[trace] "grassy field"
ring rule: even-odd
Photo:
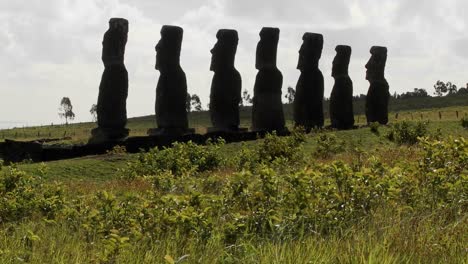
[[[404,124],[410,127],[394,126],[367,127],[346,131],[317,131],[307,135],[297,134],[286,138],[271,137],[253,142],[199,146],[182,144],[171,149],[139,154],[128,154],[118,148],[109,154],[38,164],[20,163],[10,167],[0,166],[0,263],[321,263],[468,263],[468,213],[468,146],[465,140],[468,136],[468,130],[461,125],[461,119],[468,114],[468,105],[439,108],[391,112],[390,124]],[[71,138],[57,142],[61,144],[86,142],[94,123],[0,130],[0,139],[31,140],[42,138]],[[154,116],[131,118],[128,123],[132,136],[145,135],[148,128],[154,127]],[[208,112],[190,113],[190,125],[203,134],[209,125]],[[251,110],[245,107],[241,113],[242,126],[249,127]],[[418,135],[430,137],[418,143],[398,142]],[[365,125],[365,118],[359,109],[355,118],[358,125]],[[288,125],[292,127],[290,106],[284,106]],[[405,109],[402,103],[392,108]]]
[[[0,142],[9,139],[24,141],[39,139],[54,138],[54,139],[69,138],[69,139],[57,141],[60,143],[68,144],[73,143],[86,143],[91,135],[91,130],[96,127],[96,123],[79,123],[81,124],[59,125],[54,125],[38,127],[29,127],[0,130]],[[422,108],[417,110],[406,110],[390,113],[389,118],[390,122],[405,121],[418,121],[422,120],[429,121],[455,121],[460,120],[468,115],[468,97],[465,103],[456,101],[452,103],[461,103],[457,106],[427,109]],[[145,116],[136,118],[129,118],[127,126],[130,130],[130,136],[145,136],[148,129],[156,127],[156,124],[154,116]],[[195,128],[197,133],[206,133],[206,128],[211,126],[210,120],[208,112],[193,112],[189,114],[189,126]],[[241,127],[249,128],[251,123],[251,107],[246,107],[241,109],[240,115],[241,119]],[[284,109],[287,126],[292,128],[293,124],[292,110],[290,105],[285,105]],[[355,119],[356,125],[361,126],[366,124],[366,119],[363,110],[356,111]],[[405,109],[405,102],[399,102],[405,100],[400,100],[397,104],[392,107],[395,109]],[[359,108],[363,108],[363,102],[358,102],[354,104]],[[410,100],[406,101],[412,107],[415,103]],[[330,120],[326,119],[326,125],[329,125]],[[325,113],[326,117],[329,114]],[[428,103],[429,105],[434,103]]]
[[[468,202],[468,130],[461,126],[460,113],[468,112],[467,106],[446,108],[399,113],[397,121],[393,112],[391,123],[408,119],[408,128],[385,126],[344,131],[319,131],[306,135],[298,133],[282,138],[272,136],[254,142],[200,146],[182,144],[170,149],[138,154],[127,154],[118,149],[109,154],[40,164],[21,163],[0,170],[0,263],[322,263],[468,263]],[[37,132],[55,137],[71,134],[73,143],[83,141],[93,124],[81,124],[63,127],[25,128],[24,133],[32,135],[20,139],[37,138]],[[143,134],[152,123],[151,116],[129,121],[133,135]],[[193,113],[190,124],[199,124],[200,131],[207,124],[207,114]],[[430,137],[415,144],[408,143],[418,135]],[[426,125],[419,123],[421,112],[424,120],[432,120]],[[22,129],[1,132],[21,134]],[[460,111],[458,120],[454,111]]]

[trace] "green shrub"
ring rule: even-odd
[[[414,123],[403,121],[394,124],[390,126],[390,130],[387,135],[387,138],[391,141],[395,142],[398,144],[406,144],[410,145],[418,143],[418,138],[423,137],[428,135],[428,122],[420,122]]]
[[[41,178],[32,176],[25,172],[17,169],[15,166],[4,168],[0,173],[0,204],[0,223],[14,221],[37,214],[41,214],[48,218],[54,217],[57,212],[61,210],[64,202],[63,191],[58,185],[44,184]]]
[[[305,133],[297,131],[291,134],[290,136],[284,137],[277,136],[275,132],[266,135],[264,140],[259,144],[258,150],[258,154],[262,162],[271,162],[278,159],[283,159],[287,161],[292,161],[296,159],[298,154],[301,152],[302,143],[305,141]]]
[[[239,154],[236,159],[237,169],[240,170],[245,169],[252,170],[262,164],[269,164],[273,163],[286,165],[285,164],[293,165],[301,163],[304,157],[302,148],[305,141],[305,133],[302,131],[295,130],[288,136],[283,137],[277,136],[275,132],[266,135],[264,139],[255,146],[248,146],[243,144]]]
[[[170,172],[173,176],[178,176],[196,174],[201,172],[213,170],[225,163],[225,160],[219,152],[220,147],[226,143],[221,139],[215,142],[209,141],[204,145],[198,145],[190,141],[186,143],[181,143],[177,142],[173,144],[171,148],[165,148],[161,150],[155,148],[146,153],[141,153],[137,160],[128,163],[127,168],[121,171],[125,179],[133,179],[139,176],[147,176],[164,174],[166,172]]]
[[[106,152],[109,155],[117,155],[126,154],[127,152],[127,150],[125,146],[122,146],[118,145],[116,146],[110,150]]]
[[[344,151],[345,149],[344,147],[345,143],[344,141],[337,138],[335,134],[328,134],[323,133],[325,134],[319,134],[319,135],[316,139],[316,144],[317,144],[316,148],[314,152],[315,156],[317,156],[323,158],[328,158],[336,154]]]
[[[379,131],[380,124],[377,122],[373,122],[369,124],[370,130],[373,134],[379,135],[380,134]]]
[[[419,163],[419,169],[416,174],[419,182],[419,187],[418,189],[421,194],[419,200],[433,208],[450,204],[467,205],[468,201],[468,142],[462,137],[457,139],[450,138],[445,141],[432,141],[427,138],[422,138],[420,142],[423,149],[423,156]]]
[[[461,119],[461,124],[463,128],[468,129],[468,117],[466,116]]]

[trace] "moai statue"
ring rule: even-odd
[[[125,47],[127,42],[128,26],[128,20],[121,18],[112,18],[109,22],[109,28],[105,34],[103,39],[102,60],[105,67],[99,88],[97,108],[97,118],[98,128],[92,130],[92,136],[89,142],[93,143],[107,141],[116,141],[125,139],[129,135],[129,130],[125,128],[127,122],[126,103],[128,92],[128,74],[124,62]]]
[[[330,99],[330,111],[331,127],[339,129],[349,129],[353,128],[355,120],[354,121],[353,104],[353,84],[348,74],[348,68],[352,50],[350,46],[338,45],[335,50],[336,55],[333,61],[332,72],[332,76],[335,80]]]
[[[366,78],[370,83],[370,87],[367,94],[365,111],[367,119],[367,123],[377,122],[381,124],[388,124],[388,104],[390,96],[389,90],[389,86],[385,78],[384,74],[387,57],[387,48],[375,46],[370,49],[371,57],[366,66]]]
[[[299,59],[297,67],[301,72],[296,88],[296,94],[294,102],[294,115],[295,125],[304,127],[308,131],[315,127],[322,127],[324,124],[323,103],[324,89],[324,79],[322,73],[318,68],[323,48],[323,38],[322,34],[308,33],[303,34],[303,43],[299,51]]]
[[[241,100],[241,90],[242,82],[240,74],[235,68],[234,64],[238,41],[238,34],[236,30],[220,29],[216,36],[218,41],[211,51],[212,57],[210,69],[214,74],[212,81],[209,107],[211,119],[213,127],[208,129],[208,132],[224,131],[227,132],[235,132],[239,131],[239,125],[240,121],[239,114],[239,104]]]
[[[265,28],[260,31],[260,40],[257,46],[256,57],[256,67],[259,71],[256,77],[254,88],[254,92],[252,114],[252,131],[276,131],[280,132],[285,130],[285,123],[281,97],[281,92],[283,77],[276,65],[277,53],[277,48],[280,32],[278,28]]]
[[[160,75],[156,90],[156,102],[155,107],[157,128],[148,130],[148,135],[180,136],[184,134],[193,133],[194,130],[188,128],[188,117],[186,108],[187,88],[186,76],[180,65],[180,55],[183,36],[183,31],[182,27],[164,25],[161,30],[161,38],[155,47],[156,53],[156,60],[155,69],[160,71]]]

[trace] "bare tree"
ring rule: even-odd
[[[75,118],[75,114],[73,112],[73,107],[71,103],[71,100],[67,97],[63,97],[61,101],[59,111],[59,115],[61,118],[65,118],[66,122],[67,126],[68,125],[68,121],[69,119],[72,120]]]
[[[95,122],[97,121],[97,104],[94,104],[91,106],[90,113],[92,116],[92,121]]]
[[[285,97],[288,101],[289,104],[292,104],[294,101],[296,92],[290,85],[287,90],[287,95],[286,93]]]
[[[186,98],[186,110],[188,113],[191,112],[191,96],[188,92]]]
[[[202,106],[201,101],[198,95],[194,94],[191,97],[191,106],[194,110],[195,111],[202,111]]]
[[[253,102],[253,100],[251,96],[247,90],[244,90],[242,94],[242,96],[240,102],[240,106],[243,106],[248,104],[252,104]]]

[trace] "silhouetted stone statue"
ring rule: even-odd
[[[212,55],[210,70],[214,72],[212,81],[209,107],[210,111],[211,120],[213,127],[208,129],[208,132],[222,131],[226,131],[230,132],[239,131],[239,125],[240,121],[239,114],[239,104],[241,100],[241,90],[242,82],[240,74],[235,68],[234,64],[238,41],[238,34],[236,30],[222,29],[217,32],[217,42],[211,51]]]
[[[105,67],[99,88],[97,108],[97,118],[98,128],[92,130],[92,135],[91,142],[122,140],[128,136],[129,130],[125,128],[127,122],[126,101],[128,94],[128,74],[124,64],[125,47],[127,42],[128,26],[128,20],[121,18],[112,18],[109,22],[109,29],[104,35],[103,41],[102,58]]]
[[[296,93],[294,103],[294,118],[296,126],[303,126],[309,132],[311,128],[318,127],[322,127],[324,124],[323,105],[324,87],[324,79],[322,73],[318,68],[323,48],[323,38],[322,34],[308,33],[303,34],[303,43],[299,52],[299,59],[297,67],[301,72],[296,88]]]
[[[157,128],[148,130],[148,134],[153,135],[168,135],[175,136],[195,132],[188,128],[188,117],[186,108],[187,88],[186,76],[180,65],[180,55],[183,36],[183,29],[179,27],[164,25],[161,30],[161,38],[155,48],[156,52],[156,61],[155,68],[160,71],[160,75],[156,90],[156,102],[155,107]]]
[[[348,74],[348,68],[352,50],[350,46],[340,45],[336,47],[336,55],[333,61],[332,72],[332,76],[335,80],[330,99],[330,111],[331,127],[339,129],[351,129],[354,125],[353,100],[353,84]]]
[[[263,28],[260,33],[260,40],[257,46],[256,61],[256,67],[259,71],[256,77],[254,88],[254,92],[252,114],[252,130],[257,131],[271,131],[275,130],[279,132],[285,130],[285,123],[281,97],[281,92],[283,77],[276,65],[277,53],[277,48],[280,32],[278,28]]]
[[[368,123],[377,122],[381,124],[388,124],[388,104],[390,96],[389,90],[389,86],[385,78],[384,74],[387,57],[387,48],[375,46],[371,48],[370,53],[372,54],[370,59],[366,65],[366,78],[370,83],[370,87],[366,99],[366,105],[365,110]]]

